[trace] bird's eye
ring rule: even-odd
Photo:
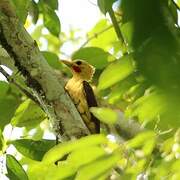
[[[81,61],[77,61],[76,63],[77,65],[81,65],[83,63]]]

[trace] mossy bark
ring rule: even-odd
[[[81,137],[90,133],[84,124],[79,114],[71,100],[65,91],[63,86],[64,82],[59,80],[54,70],[50,67],[38,48],[36,43],[31,37],[25,29],[22,24],[19,20],[10,4],[10,0],[0,0],[0,43],[2,47],[6,50],[10,57],[14,62],[14,64],[18,70],[26,78],[28,86],[33,89],[34,94],[38,100],[40,105],[48,115],[53,125],[53,128],[56,133],[61,141],[62,141]]]

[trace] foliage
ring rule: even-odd
[[[75,59],[83,59],[95,66],[96,70],[95,78],[92,83],[101,107],[91,108],[91,112],[103,123],[102,134],[89,136],[56,145],[54,140],[44,138],[47,132],[51,132],[46,114],[33,102],[25,97],[15,86],[0,80],[0,141],[1,153],[6,155],[7,176],[11,179],[48,179],[73,179],[77,180],[92,179],[109,179],[113,177],[117,179],[180,179],[180,132],[179,128],[180,122],[180,47],[178,17],[179,1],[167,0],[97,0],[98,9],[103,13],[103,17],[87,34],[87,40],[79,49],[75,49],[70,58]],[[60,20],[56,13],[58,6],[58,0],[41,0],[37,1],[31,0],[13,0],[12,3],[21,22],[25,24],[26,29],[34,23],[35,28],[31,35],[36,41],[40,49],[44,46],[40,40],[44,39],[48,46],[42,53],[51,67],[63,73],[65,77],[69,77],[69,71],[59,61],[59,57],[64,57],[62,50],[67,41],[80,47],[82,38],[74,35],[79,30],[73,29],[69,32],[61,32]],[[124,117],[125,127],[132,123],[132,119],[141,127],[134,137],[121,138],[126,136],[126,131],[134,131],[135,125],[125,129],[117,127]],[[18,130],[22,132],[21,138],[7,136],[6,132],[11,124],[12,134]],[[24,79],[15,70],[12,77],[25,88]],[[5,154],[12,145],[16,148],[16,153]],[[122,34],[123,40],[117,34],[118,28]],[[42,33],[45,28],[49,33]],[[109,14],[111,20],[105,17]],[[44,24],[38,24],[39,19]],[[27,170],[22,169],[27,164]],[[119,23],[117,27],[113,22]],[[20,156],[20,162],[16,161]],[[121,112],[125,117],[120,116]]]

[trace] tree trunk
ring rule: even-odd
[[[64,84],[63,79],[60,81],[56,74],[54,70],[50,67],[38,48],[36,43],[27,32],[20,21],[16,15],[14,10],[11,6],[9,0],[0,0],[0,43],[2,47],[6,50],[10,57],[13,61],[15,66],[25,78],[27,86],[32,89],[33,93],[42,108],[47,114],[60,141],[64,141],[75,138],[79,138],[90,133],[84,124],[76,108],[67,94],[64,89],[63,84]]]

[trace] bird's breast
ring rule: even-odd
[[[90,121],[90,114],[88,105],[86,99],[84,92],[83,85],[82,81],[78,81],[76,80],[73,79],[69,80],[65,87],[65,88],[68,92],[71,98],[76,106],[84,121],[87,123]]]

